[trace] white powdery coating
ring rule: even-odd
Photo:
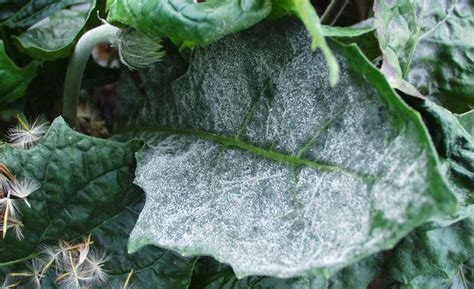
[[[162,127],[193,129],[234,137],[258,147],[313,162],[314,166],[294,166],[239,149],[231,148],[194,136],[169,136],[140,154],[135,182],[147,192],[146,204],[131,235],[131,249],[137,249],[139,245],[152,244],[173,249],[185,255],[211,255],[232,266],[238,276],[255,275],[269,275],[283,277],[299,276],[323,267],[337,268],[359,257],[386,248],[395,241],[393,235],[398,230],[397,226],[406,222],[421,208],[434,203],[426,195],[428,156],[416,139],[419,133],[410,120],[393,118],[381,97],[361,76],[351,74],[344,59],[339,58],[342,73],[339,85],[334,89],[329,88],[325,61],[320,53],[311,53],[304,27],[286,24],[282,26],[257,28],[228,38],[198,52],[187,74],[173,83],[173,105],[166,105],[159,122]],[[393,227],[380,228],[373,225],[373,216],[380,213]],[[316,169],[321,164],[331,166],[334,170]],[[361,175],[374,177],[369,180]]]

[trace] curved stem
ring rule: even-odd
[[[85,33],[79,40],[72,56],[67,70],[64,89],[63,102],[63,115],[66,120],[72,127],[77,128],[77,114],[80,90],[84,70],[93,48],[100,43],[109,42],[115,39],[119,28],[116,27],[109,24],[104,24]]]
[[[334,25],[337,21],[342,13],[346,5],[348,4],[349,0],[331,0],[331,2],[324,13],[323,14],[321,18],[321,23],[325,25]]]

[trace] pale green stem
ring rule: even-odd
[[[109,24],[104,24],[87,32],[80,38],[76,46],[68,67],[64,86],[63,105],[63,115],[66,120],[72,127],[77,128],[77,114],[80,91],[83,74],[88,60],[94,47],[101,43],[108,42],[112,42],[116,38],[119,31],[119,28]]]

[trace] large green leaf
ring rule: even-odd
[[[135,169],[134,152],[141,146],[139,142],[118,143],[85,136],[72,130],[67,126],[62,118],[57,118],[40,143],[30,150],[18,150],[6,145],[0,147],[0,162],[4,164],[18,177],[33,179],[41,183],[41,188],[28,197],[31,207],[21,211],[25,237],[23,241],[17,241],[12,234],[8,234],[6,239],[0,241],[0,267],[19,262],[23,259],[35,254],[39,243],[55,242],[59,239],[72,239],[88,232],[103,222],[120,212],[140,196],[130,190]]]
[[[406,289],[436,289],[440,288],[453,289],[466,289],[473,288],[474,282],[472,265],[474,260],[474,219],[469,218],[450,226],[427,231],[417,230],[405,238],[395,248],[386,260],[385,267],[389,270],[383,277],[397,281],[391,288]]]
[[[95,10],[95,0],[88,0],[90,6],[86,11],[78,10],[65,9],[57,11],[49,16],[39,24],[33,26],[19,35],[14,37],[18,46],[26,53],[35,58],[49,60],[67,56],[72,52],[74,43],[79,36],[92,12]]]
[[[257,274],[287,277],[313,273],[328,273],[370,254],[392,246],[409,231],[437,214],[451,211],[454,207],[454,198],[438,169],[438,161],[419,116],[400,100],[377,69],[364,58],[355,46],[333,45],[344,71],[340,86],[332,90],[325,80],[328,75],[323,54],[311,52],[309,38],[303,27],[289,20],[279,22],[269,22],[217,42],[204,49],[197,50],[185,75],[166,85],[155,87],[164,80],[150,69],[144,83],[150,85],[145,96],[128,81],[119,81],[118,95],[141,100],[147,107],[137,112],[131,105],[124,107],[130,117],[145,115],[141,130],[155,135],[152,145],[139,153],[136,182],[147,192],[147,202],[132,233],[129,248],[132,253],[148,243],[176,250],[185,255],[210,255],[233,267],[238,277]],[[140,124],[128,129],[135,134],[140,132]]]
[[[398,0],[394,1],[382,0],[377,0],[374,6],[376,27],[381,48],[384,54],[384,61],[383,70],[388,76],[394,86],[410,94],[416,94],[405,81],[407,81],[413,85],[424,95],[450,109],[457,112],[463,112],[474,106],[474,11],[471,0],[449,0],[435,1],[413,0]]]
[[[56,11],[71,5],[80,3],[91,2],[88,0],[33,0],[27,1],[20,0],[16,1],[1,1],[0,4],[0,20],[5,21],[1,24],[10,28],[23,30],[33,25]],[[8,3],[13,2],[15,3]]]
[[[34,61],[27,65],[26,67],[22,68],[17,67],[13,61],[9,58],[5,51],[4,44],[0,39],[0,108],[4,105],[14,101],[24,95],[27,88],[29,84],[33,79],[36,75],[36,71],[38,67],[38,62]]]
[[[455,115],[443,108],[428,100],[423,101],[418,101],[413,104],[421,113],[425,122],[429,128],[432,138],[442,162],[444,171],[454,192],[455,192],[459,202],[462,206],[455,214],[447,218],[443,217],[442,223],[448,222],[448,223],[473,215],[474,211],[474,135],[470,134],[467,129],[463,126]]]
[[[193,0],[147,0],[143,1],[127,0],[108,0],[107,4],[109,11],[107,20],[113,23],[121,23],[132,27],[144,33],[153,38],[167,37],[179,42],[190,43],[204,46],[224,36],[247,28],[264,19],[271,12],[271,4],[269,0],[211,0],[200,2]]]

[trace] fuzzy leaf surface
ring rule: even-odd
[[[473,108],[474,104],[474,9],[470,0],[449,0],[435,1],[413,0],[398,0],[394,1],[382,0],[377,0],[374,5],[375,19],[379,42],[384,55],[384,62],[383,69],[394,86],[409,94],[415,94],[410,87],[410,83],[423,95],[455,112],[464,112]]]
[[[0,267],[17,263],[35,253],[41,243],[55,243],[60,239],[70,240],[87,233],[98,225],[120,212],[140,196],[133,194],[128,194],[131,190],[135,166],[134,153],[141,146],[141,142],[118,143],[89,137],[78,133],[69,128],[62,118],[58,118],[54,122],[40,143],[30,150],[22,150],[14,149],[7,144],[0,146],[0,162],[6,165],[15,176],[37,180],[42,187],[27,198],[32,208],[23,207],[21,219],[24,225],[24,240],[20,242],[15,239],[11,231],[5,240],[0,240]]]
[[[31,81],[35,78],[39,62],[34,61],[32,62],[25,67],[21,68],[16,65],[8,56],[5,51],[4,43],[0,39],[0,107],[22,97]]]
[[[344,70],[340,85],[332,90],[326,80],[328,75],[323,55],[310,50],[311,41],[302,25],[287,20],[262,24],[197,51],[187,72],[166,87],[151,87],[145,97],[121,80],[119,93],[148,100],[147,109],[155,112],[144,130],[155,134],[155,144],[139,152],[136,182],[147,192],[147,202],[131,235],[129,248],[132,253],[145,245],[152,244],[175,250],[184,255],[209,255],[232,266],[237,276],[258,275],[288,277],[332,271],[378,251],[390,247],[410,230],[439,213],[451,211],[454,207],[454,198],[438,169],[438,161],[419,116],[399,99],[383,77],[354,46],[333,45]],[[135,133],[141,130],[136,126],[130,130]]]
[[[51,60],[62,57],[66,57],[72,52],[74,43],[79,36],[95,7],[95,0],[88,1],[90,8],[84,11],[68,9],[64,9],[57,11],[49,16],[39,24],[32,27],[14,38],[17,44],[24,52],[37,59]]]
[[[329,70],[329,81],[332,86],[335,86],[339,78],[339,66],[335,57],[328,45],[326,40],[324,37],[324,31],[317,13],[310,0],[274,0],[272,3],[272,18],[283,17],[287,15],[293,15],[299,18],[304,24],[312,39],[312,49],[320,48],[326,59]]]
[[[187,44],[196,44],[202,46],[206,45],[224,36],[247,28],[264,19],[271,11],[271,4],[269,0],[210,0],[200,3],[194,0],[147,0],[143,1],[127,0],[107,0],[107,6],[109,10],[108,21],[115,23],[121,23],[132,27],[146,34],[154,39],[164,37],[170,38],[177,42]]]

